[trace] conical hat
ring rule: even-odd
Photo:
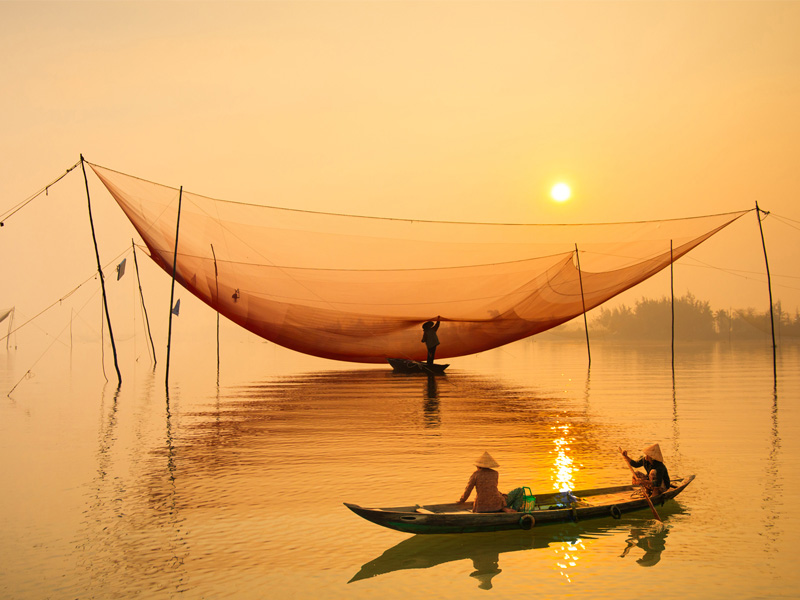
[[[483,454],[475,463],[476,466],[486,468],[495,469],[499,467],[498,463],[494,460],[488,452],[484,452]]]
[[[485,590],[493,589],[492,578],[503,571],[495,566],[496,567],[492,570],[485,572],[478,570],[472,573],[470,573],[470,577],[474,578],[481,582],[478,587]]]
[[[643,451],[644,454],[658,461],[663,463],[663,456],[660,449],[659,444],[656,443],[645,448]]]

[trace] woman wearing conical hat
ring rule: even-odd
[[[627,451],[622,452],[625,458],[632,467],[644,467],[646,474],[639,472],[634,473],[639,481],[633,481],[640,484],[642,480],[649,480],[649,487],[651,487],[651,497],[656,496],[668,490],[670,486],[670,480],[667,468],[664,464],[662,454],[658,443],[646,447],[643,451],[643,457],[636,461],[631,460],[628,456]]]
[[[496,469],[500,466],[487,451],[475,462],[476,470],[470,477],[466,488],[458,503],[465,503],[474,488],[476,492],[476,496],[473,506],[473,512],[479,513],[492,512],[515,512],[506,507],[506,498],[498,489],[499,474]]]

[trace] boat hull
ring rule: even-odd
[[[571,492],[581,500],[571,506],[554,506],[551,501],[556,501],[558,494],[544,494],[537,496],[539,503],[535,511],[524,513],[471,513],[471,503],[397,507],[393,508],[366,508],[354,504],[344,503],[350,510],[365,519],[379,525],[402,532],[414,534],[439,534],[487,532],[530,528],[547,524],[568,521],[578,521],[609,516],[619,518],[620,514],[641,510],[649,510],[650,506],[646,498],[635,495],[636,488],[631,485]],[[692,475],[687,478],[676,480],[677,486],[652,499],[655,505],[660,505],[678,495],[696,478]]]
[[[414,374],[442,375],[449,364],[439,364],[441,363],[428,364],[424,362],[416,361],[410,359],[392,358],[387,358],[387,360],[395,372]]]

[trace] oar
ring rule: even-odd
[[[647,501],[651,509],[656,520],[663,522],[656,510],[648,493],[647,487],[642,486],[642,490]],[[635,472],[633,468],[627,458],[623,453],[623,458],[634,476],[636,478]],[[620,446],[619,450],[622,455],[623,452]]]

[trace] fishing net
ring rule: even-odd
[[[154,261],[172,275],[179,201],[181,205],[175,280],[221,314],[259,336],[290,349],[325,358],[359,362],[384,362],[387,357],[424,360],[428,352],[421,342],[423,322],[441,316],[437,359],[481,352],[544,331],[568,321],[657,273],[748,211],[664,221],[585,225],[485,224],[371,218],[283,209],[213,199],[144,180],[95,165],[90,165],[142,237]]]

